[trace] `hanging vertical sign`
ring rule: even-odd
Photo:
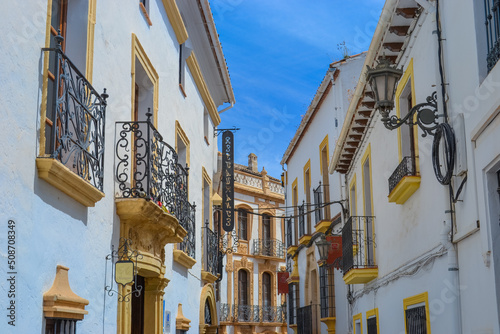
[[[226,131],[223,133],[222,142],[223,149],[222,156],[222,192],[223,230],[230,233],[234,227],[234,137],[232,131]]]

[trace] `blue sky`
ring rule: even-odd
[[[301,116],[305,113],[330,63],[343,57],[338,45],[344,41],[349,54],[355,54],[367,50],[385,0],[211,0],[211,7],[228,66],[236,101],[235,107],[221,114],[222,122],[218,128],[229,128],[235,126],[241,129],[235,133],[235,163],[247,164],[248,153],[255,153],[258,157],[259,171],[264,166],[270,175],[279,178],[282,171],[280,161],[301,120]]]

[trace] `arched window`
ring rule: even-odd
[[[248,240],[248,213],[246,210],[242,209],[238,209],[238,236],[240,240]]]

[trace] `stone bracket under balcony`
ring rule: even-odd
[[[146,200],[142,198],[119,198],[115,199],[116,207],[116,213],[120,217],[121,225],[121,235],[132,240],[132,245],[139,251],[142,257],[137,260],[142,263],[144,268],[150,268],[150,271],[158,273],[162,268],[165,258],[164,246],[168,243],[176,243],[181,242],[188,232],[180,225],[177,218],[161,209],[158,205],[151,201]]]
[[[374,268],[358,268],[349,270],[348,272],[344,274],[343,279],[346,284],[365,284],[369,282],[378,277],[378,268],[376,267]]]
[[[216,282],[216,281],[219,277],[220,276],[216,276],[209,272],[204,270],[202,270],[201,273],[201,277],[204,282],[209,283],[211,284]]]
[[[398,183],[396,187],[391,191],[388,197],[389,202],[399,204],[404,204],[413,194],[419,188],[421,180],[421,176],[404,176]]]
[[[310,244],[309,243],[312,237],[311,235],[306,234],[302,236],[301,236],[299,240],[299,244],[304,245]]]
[[[292,245],[294,246],[289,246],[287,249],[287,254],[290,254],[288,255],[293,256],[297,250],[298,248],[298,246]]]
[[[319,232],[325,234],[328,229],[332,223],[332,221],[328,220],[321,220],[317,225],[316,223],[315,227],[316,232]]]
[[[336,332],[335,325],[336,327],[336,317],[325,317],[327,318],[322,318],[319,320],[327,325],[327,333],[330,334],[335,334]]]
[[[53,158],[38,157],[36,159],[36,163],[38,171],[38,176],[56,188],[60,190],[86,207],[94,207],[96,203],[104,197],[104,193],[85,180],[67,167],[58,160]]]
[[[178,263],[184,267],[188,269],[192,268],[196,262],[196,260],[183,251],[178,249],[174,249],[173,253],[173,257],[174,261]]]

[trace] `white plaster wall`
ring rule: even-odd
[[[191,320],[192,330],[197,331],[199,320],[202,258],[201,224],[202,220],[202,165],[211,176],[216,166],[217,143],[214,139],[208,146],[203,139],[203,103],[187,67],[185,91],[188,97],[183,96],[178,87],[178,43],[161,2],[150,2],[149,12],[153,25],[148,26],[136,2],[121,2],[119,7],[112,1],[97,1],[94,50],[93,85],[99,93],[106,87],[110,96],[106,113],[104,187],[105,197],[92,208],[84,207],[38,177],[35,164],[38,148],[43,60],[41,49],[45,43],[47,0],[33,0],[9,5],[0,14],[0,26],[7,32],[0,37],[5,50],[0,58],[1,85],[0,102],[3,106],[3,120],[6,125],[0,133],[0,188],[5,197],[0,202],[0,218],[5,224],[9,218],[17,222],[17,315],[16,330],[20,333],[29,333],[42,330],[42,294],[52,286],[57,264],[69,266],[69,281],[73,291],[90,302],[86,309],[90,312],[78,325],[78,332],[91,333],[116,333],[116,296],[104,296],[105,272],[105,256],[111,252],[111,245],[118,245],[120,218],[115,214],[114,193],[114,166],[115,122],[131,120],[131,62],[132,33],[136,34],[159,76],[158,130],[171,146],[175,147],[175,120],[178,120],[190,140],[189,201],[197,203],[196,220],[196,264],[189,270],[171,262],[173,245],[166,246],[166,277],[171,281],[165,290],[166,308],[175,320],[178,303],[183,303],[183,314]],[[5,266],[0,266],[1,292],[6,295]],[[0,332],[7,333],[6,321],[1,321]],[[0,234],[0,243],[5,245],[7,232]],[[6,259],[6,250],[1,249],[1,258]],[[173,319],[171,333],[176,329]]]

